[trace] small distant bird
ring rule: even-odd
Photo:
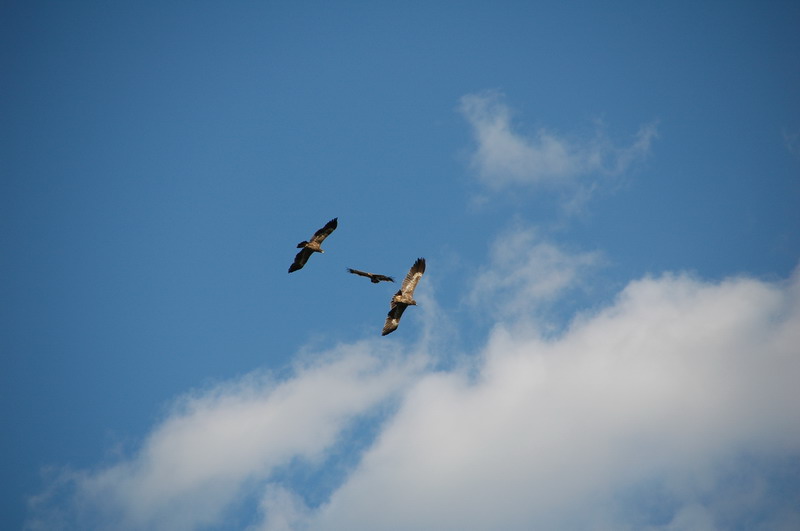
[[[311,255],[315,252],[324,253],[321,247],[322,242],[338,227],[338,218],[334,218],[327,223],[324,227],[316,231],[309,241],[303,241],[297,244],[297,248],[301,248],[301,250],[296,256],[288,271],[289,273],[301,269],[306,263]]]
[[[390,307],[383,329],[382,333],[383,337],[397,329],[403,313],[408,306],[417,304],[413,297],[414,291],[425,270],[426,263],[424,258],[418,258],[410,269],[402,283],[400,290],[391,298]]]
[[[350,268],[347,268],[347,271],[353,274],[366,277],[370,279],[372,283],[378,283],[381,281],[395,282],[393,278],[388,276],[366,272]]]

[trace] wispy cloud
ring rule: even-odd
[[[548,185],[553,186],[574,186],[578,180],[594,174],[603,175],[618,175],[646,157],[657,132],[655,123],[643,125],[636,134],[632,143],[623,147],[615,146],[602,129],[598,128],[591,137],[564,136],[542,128],[531,134],[526,134],[516,131],[512,122],[512,111],[505,103],[502,94],[490,91],[461,97],[460,111],[472,127],[475,143],[470,164],[482,183],[494,190],[516,186]]]
[[[507,319],[517,316],[527,316],[538,307],[552,302],[566,290],[575,287],[588,270],[602,263],[602,254],[595,252],[570,252],[541,237],[534,228],[517,227],[500,235],[491,246],[489,263],[476,277],[468,298],[472,304],[491,311],[497,316]]]
[[[795,155],[800,155],[800,130],[796,130],[791,132],[787,129],[783,129],[782,133],[785,147],[791,153]]]
[[[800,428],[795,411],[800,395],[800,273],[783,282],[767,282],[745,277],[710,283],[683,274],[633,280],[607,308],[578,318],[558,337],[542,337],[534,325],[501,312],[476,361],[446,370],[425,368],[442,343],[426,340],[411,359],[379,340],[342,346],[279,382],[255,375],[185,398],[147,438],[137,454],[109,467],[63,475],[53,488],[71,493],[66,503],[50,492],[35,500],[28,529],[98,529],[183,529],[224,527],[230,512],[251,499],[250,510],[237,517],[253,530],[490,529],[731,529],[745,521],[766,529],[795,529],[800,517],[795,501],[800,493]],[[509,286],[491,276],[477,293],[508,290],[510,307],[526,305],[512,293],[554,294],[574,280],[575,271],[561,280],[554,271],[589,266],[593,258],[577,258],[542,243],[533,232],[522,230],[510,234],[516,243],[534,250],[517,262],[496,248],[493,257],[496,270],[523,271]],[[320,500],[310,495],[316,484],[285,476],[298,461],[314,472],[328,468],[336,448],[349,447],[360,454]],[[393,396],[395,407],[375,425],[368,440],[348,426]],[[531,264],[545,264],[542,278]]]

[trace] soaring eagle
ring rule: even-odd
[[[289,268],[288,273],[301,269],[306,263],[311,255],[315,252],[324,253],[321,247],[322,242],[337,228],[338,222],[338,218],[334,218],[327,223],[324,227],[316,231],[309,241],[303,241],[297,244],[297,248],[302,248],[295,257],[294,261]]]
[[[392,298],[390,304],[390,308],[383,328],[382,335],[386,335],[396,330],[403,313],[408,306],[417,304],[413,297],[414,291],[425,270],[425,258],[418,258],[410,269],[402,283],[401,287]]]
[[[347,271],[353,274],[366,277],[370,279],[372,283],[378,283],[381,281],[395,282],[393,278],[388,276],[366,272],[350,268],[347,268]]]

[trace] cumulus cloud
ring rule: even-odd
[[[494,190],[515,186],[549,185],[554,186],[575,186],[578,179],[593,175],[619,175],[649,154],[651,144],[657,133],[655,124],[643,125],[636,134],[632,143],[623,147],[615,146],[601,128],[588,138],[579,136],[567,137],[541,128],[532,134],[519,133],[513,126],[511,109],[504,103],[502,95],[496,92],[479,93],[461,97],[460,111],[472,127],[475,143],[475,148],[471,158],[471,165],[482,183]],[[584,195],[588,190],[584,188],[577,191]]]
[[[796,498],[800,490],[796,461],[800,453],[800,425],[794,406],[800,398],[797,380],[800,374],[800,284],[796,276],[788,288],[744,278],[711,285],[685,276],[665,276],[632,282],[609,308],[579,320],[560,339],[548,340],[498,326],[487,343],[477,378],[460,371],[424,374],[405,396],[404,404],[350,478],[308,522],[309,529],[587,529],[690,528],[723,529],[736,520],[775,530],[773,516],[783,510],[786,522],[797,522]],[[791,487],[777,496],[784,503],[770,515],[762,512],[776,478],[740,464],[741,462],[795,463]],[[750,492],[743,481],[761,484],[761,493]],[[660,503],[657,511],[642,515],[641,508]],[[734,507],[721,503],[732,496],[742,502]]]
[[[418,358],[398,359],[397,352],[361,343],[342,347],[311,363],[298,367],[294,376],[282,382],[273,381],[265,374],[254,374],[201,393],[182,398],[168,417],[147,438],[137,456],[98,471],[67,472],[59,478],[60,487],[73,488],[71,520],[64,519],[63,511],[49,511],[53,493],[31,500],[35,515],[28,523],[28,529],[57,529],[62,526],[86,529],[190,529],[220,523],[220,519],[250,483],[261,483],[269,479],[278,468],[299,460],[319,464],[349,424],[398,392],[425,360]]]
[[[157,529],[225,528],[225,515],[248,497],[254,501],[244,520],[253,530],[494,529],[796,529],[800,514],[796,501],[800,493],[800,425],[795,406],[800,400],[800,273],[785,281],[769,282],[745,277],[709,282],[677,273],[631,281],[605,309],[578,316],[558,337],[543,337],[533,325],[499,316],[476,360],[440,371],[425,363],[441,353],[429,351],[434,342],[418,345],[411,360],[376,341],[342,346],[322,360],[306,365],[282,382],[253,377],[188,397],[152,432],[136,455],[113,466],[69,475],[71,499],[57,507],[49,494],[38,499],[28,528],[49,528],[68,511],[76,528]],[[314,482],[290,481],[277,473],[301,459],[310,470],[325,470],[335,447],[356,447],[359,456],[320,500],[310,495]],[[393,397],[395,407],[378,421],[367,441],[348,425]],[[556,278],[538,289],[539,277],[522,274],[511,289],[547,294],[564,283]],[[512,267],[498,254],[498,268],[527,270],[529,257]],[[535,248],[535,235],[523,231],[513,236]],[[575,258],[550,259],[554,270]]]

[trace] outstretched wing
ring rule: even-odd
[[[302,248],[296,255],[294,261],[289,268],[288,273],[301,269],[306,263],[313,252],[307,248]]]
[[[311,240],[321,244],[327,236],[331,234],[338,226],[338,218],[333,218],[322,228],[316,231],[313,236]]]
[[[387,281],[394,282],[394,279],[391,277],[379,274],[375,274],[354,269],[350,268],[346,270],[353,274],[363,276],[371,279],[372,282],[375,283],[382,281]]]
[[[426,263],[424,258],[418,258],[410,269],[402,283],[401,290],[404,296],[413,297],[413,293],[425,270]]]
[[[391,304],[390,311],[388,312],[382,332],[382,337],[394,331],[398,328],[400,320],[404,312],[408,305],[403,303],[397,303],[393,300]],[[398,291],[396,295],[398,295],[402,292]]]

